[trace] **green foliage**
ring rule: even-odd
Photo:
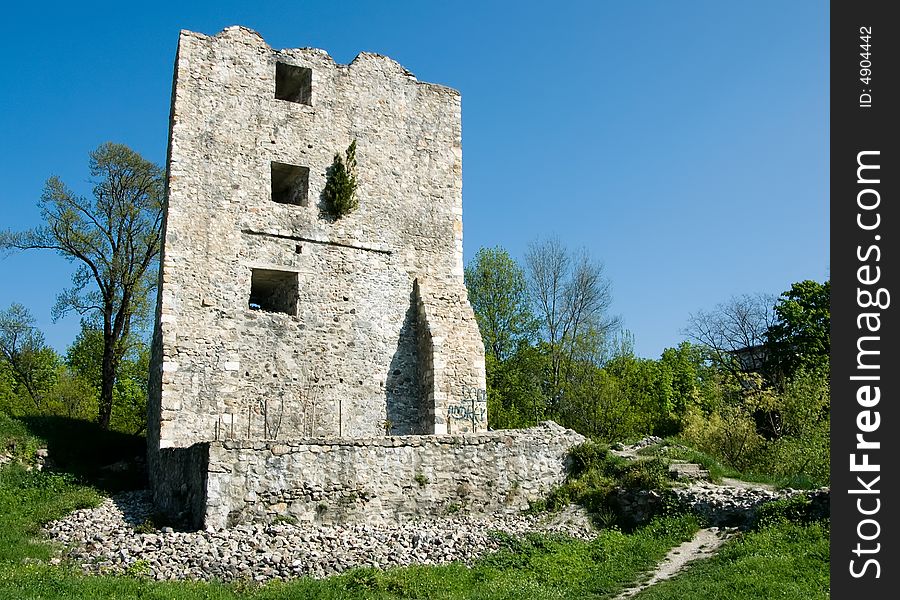
[[[146,426],[149,368],[149,347],[139,336],[131,335],[123,344],[125,351],[119,363],[113,395],[113,405],[110,417],[110,427],[115,430],[130,433],[140,433]],[[81,331],[67,351],[66,363],[77,379],[90,390],[95,405],[100,394],[102,386],[102,369],[104,345],[102,331],[83,323]],[[81,414],[67,416],[81,417]]]
[[[332,165],[328,168],[325,186],[322,194],[325,208],[333,215],[339,218],[352,212],[358,208],[356,163],[356,140],[353,140],[348,147],[343,158],[340,153],[335,153]]]
[[[59,359],[53,349],[45,345],[43,334],[34,324],[35,320],[28,309],[20,304],[14,303],[7,309],[0,312],[0,361],[3,371],[3,395],[0,399],[0,408],[18,414],[28,410],[40,412],[46,410],[46,401],[50,391],[55,384]]]
[[[721,460],[707,453],[684,445],[677,440],[669,440],[659,445],[649,446],[637,451],[638,455],[647,456],[658,456],[668,461],[677,460],[698,464],[710,474],[710,479],[714,482],[720,482],[723,477],[741,478],[742,474],[732,467],[723,464]]]
[[[723,404],[710,414],[705,415],[698,411],[690,411],[686,417],[684,429],[682,435],[689,443],[710,454],[720,457],[729,465],[740,471],[748,469],[758,461],[765,442],[764,438],[756,431],[756,425],[750,412],[743,406]]]
[[[666,462],[658,458],[633,461],[626,463],[620,470],[618,475],[621,486],[631,490],[663,490],[669,487],[671,480]]]
[[[708,454],[738,472],[742,478],[765,479],[789,487],[817,487],[828,484],[830,473],[830,391],[827,371],[811,372],[801,369],[778,390],[766,387],[758,377],[737,380],[722,373],[719,382],[719,398],[704,405],[692,405],[685,416],[680,436],[687,444]]]
[[[823,372],[809,372],[801,369],[796,371],[794,377],[786,382],[775,407],[780,426],[779,436],[768,443],[760,464],[768,466],[768,471],[784,485],[792,487],[816,487],[827,485],[830,480],[830,387],[827,374]]]
[[[817,512],[816,508],[807,496],[800,494],[766,503],[759,507],[756,512],[756,520],[754,526],[758,529],[789,522],[797,524],[807,524],[818,521],[827,521],[830,515]]]
[[[136,340],[119,365],[113,400],[113,411],[111,417],[111,429],[127,433],[140,433],[146,428],[150,355],[149,346],[141,340]]]
[[[579,361],[568,365],[567,378],[563,385],[564,392],[557,411],[556,416],[560,423],[592,438],[611,442],[632,434],[640,429],[644,416],[640,410],[640,403],[635,398],[628,396],[624,388],[626,384],[611,368],[602,368],[589,361]]]
[[[419,472],[415,474],[414,480],[418,485],[419,487],[424,488],[429,482],[428,478],[423,474]]]
[[[297,525],[299,522],[297,518],[292,515],[275,515],[273,518],[273,523],[280,524]]]
[[[660,360],[640,359],[627,351],[612,357],[601,367],[590,361],[578,361],[569,365],[564,397],[556,417],[561,423],[595,439],[600,439],[610,442],[649,434],[668,435],[678,432],[689,407],[697,403],[708,404],[715,393],[711,383],[713,375],[711,367],[707,366],[699,349],[685,342],[676,349],[667,349]]]
[[[31,461],[36,450],[45,445],[46,441],[32,434],[22,421],[0,412],[0,448],[21,463],[27,463]]]
[[[157,528],[153,520],[148,518],[139,524],[134,527],[135,533],[142,534],[149,534],[156,533]]]
[[[128,566],[126,570],[126,576],[139,579],[148,578],[151,572],[150,565],[148,561],[141,559],[135,561]]]
[[[474,310],[487,354],[491,354],[499,362],[504,362],[524,343],[529,343],[536,335],[538,323],[531,309],[524,270],[509,256],[507,250],[498,247],[479,249],[475,256],[465,268],[465,281],[470,302]]]
[[[0,312],[0,384],[0,411],[16,416],[33,415],[62,415],[75,418],[87,418],[96,414],[97,406],[96,396],[86,381],[68,369],[54,350],[44,344],[42,333],[33,325],[34,319],[23,306],[15,304],[6,311]]]
[[[568,455],[569,465],[569,473],[570,477],[579,477],[592,470],[597,469],[604,470],[607,462],[613,456],[609,452],[608,446],[590,441],[588,441],[574,447],[570,450]]]
[[[546,399],[542,388],[542,384],[550,367],[548,356],[541,347],[520,344],[516,352],[505,361],[499,361],[491,352],[486,355],[488,421],[494,429],[527,427],[532,426],[545,419],[547,415]]]
[[[572,503],[581,505],[591,514],[596,525],[600,527],[619,526],[628,527],[634,525],[626,516],[616,513],[617,507],[612,501],[614,492],[619,489],[664,491],[670,487],[667,463],[657,458],[642,459],[635,461],[627,460],[610,453],[607,446],[589,441],[571,448],[568,457],[569,474],[565,483],[551,492],[544,501],[533,503],[530,507],[531,512],[559,510]]]
[[[768,355],[768,370],[779,377],[789,379],[799,370],[819,371],[828,369],[830,350],[830,280],[821,284],[810,279],[792,284],[791,289],[781,294],[774,308],[777,320],[766,332],[766,347]]]

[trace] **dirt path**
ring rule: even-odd
[[[776,487],[773,485],[763,483],[749,482],[731,478],[723,477],[720,484],[724,487],[729,487],[739,489],[760,489],[768,491],[775,491]]]
[[[694,538],[669,551],[665,558],[659,563],[648,579],[636,587],[629,589],[617,596],[612,600],[624,600],[632,597],[647,588],[659,582],[672,577],[683,569],[690,561],[711,557],[729,537],[724,531],[717,528],[706,528],[698,531]]]

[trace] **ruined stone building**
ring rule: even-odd
[[[256,32],[232,26],[213,37],[185,31],[180,36],[173,87],[168,163],[168,191],[151,381],[148,433],[151,477],[156,502],[167,512],[188,514],[195,524],[223,525],[279,513],[305,518],[338,518],[364,513],[389,517],[430,509],[454,495],[473,495],[479,477],[494,477],[513,485],[495,469],[509,468],[519,489],[532,494],[560,472],[559,452],[570,440],[534,442],[543,474],[519,473],[512,464],[511,435],[542,437],[543,432],[487,433],[486,413],[484,350],[463,281],[461,117],[460,93],[447,87],[421,82],[390,58],[363,52],[349,65],[337,65],[325,51],[314,49],[272,50]],[[356,141],[358,209],[339,217],[331,213],[321,197],[334,157]],[[497,464],[482,475],[461,475],[457,462],[480,462],[479,454]],[[412,479],[435,481],[430,490],[416,489]]]

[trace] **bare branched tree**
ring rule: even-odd
[[[530,294],[544,331],[551,355],[551,391],[555,395],[561,390],[566,368],[571,361],[583,336],[588,334],[600,340],[609,340],[620,325],[618,317],[611,316],[608,311],[612,303],[611,282],[605,277],[603,264],[593,259],[584,251],[572,252],[565,248],[557,238],[549,238],[531,243],[525,257],[526,268]]]
[[[767,294],[743,295],[735,296],[720,304],[710,311],[701,310],[689,316],[688,325],[683,332],[690,340],[707,348],[713,361],[735,375],[751,369],[756,363],[761,362],[763,347],[766,341],[766,332],[775,322],[776,316],[774,311],[775,297]]]

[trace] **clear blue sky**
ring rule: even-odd
[[[36,203],[47,176],[58,175],[75,189],[88,194],[87,153],[106,140],[124,143],[162,165],[165,159],[172,67],[180,28],[213,34],[234,23],[258,30],[273,48],[319,46],[344,64],[362,50],[390,55],[422,80],[459,88],[463,98],[464,217],[466,261],[482,246],[503,246],[517,259],[535,237],[556,234],[571,248],[584,247],[604,263],[613,285],[615,311],[634,335],[638,355],[653,357],[678,342],[689,314],[740,293],[781,293],[795,280],[828,278],[828,2],[722,1],[448,2],[219,2],[131,2],[13,3],[4,9],[6,26],[0,42],[0,228],[25,229],[40,222]],[[51,323],[50,310],[57,292],[68,284],[72,266],[56,255],[34,251],[0,260],[0,309],[17,300],[30,307],[50,344],[63,351],[78,331],[77,317]]]

